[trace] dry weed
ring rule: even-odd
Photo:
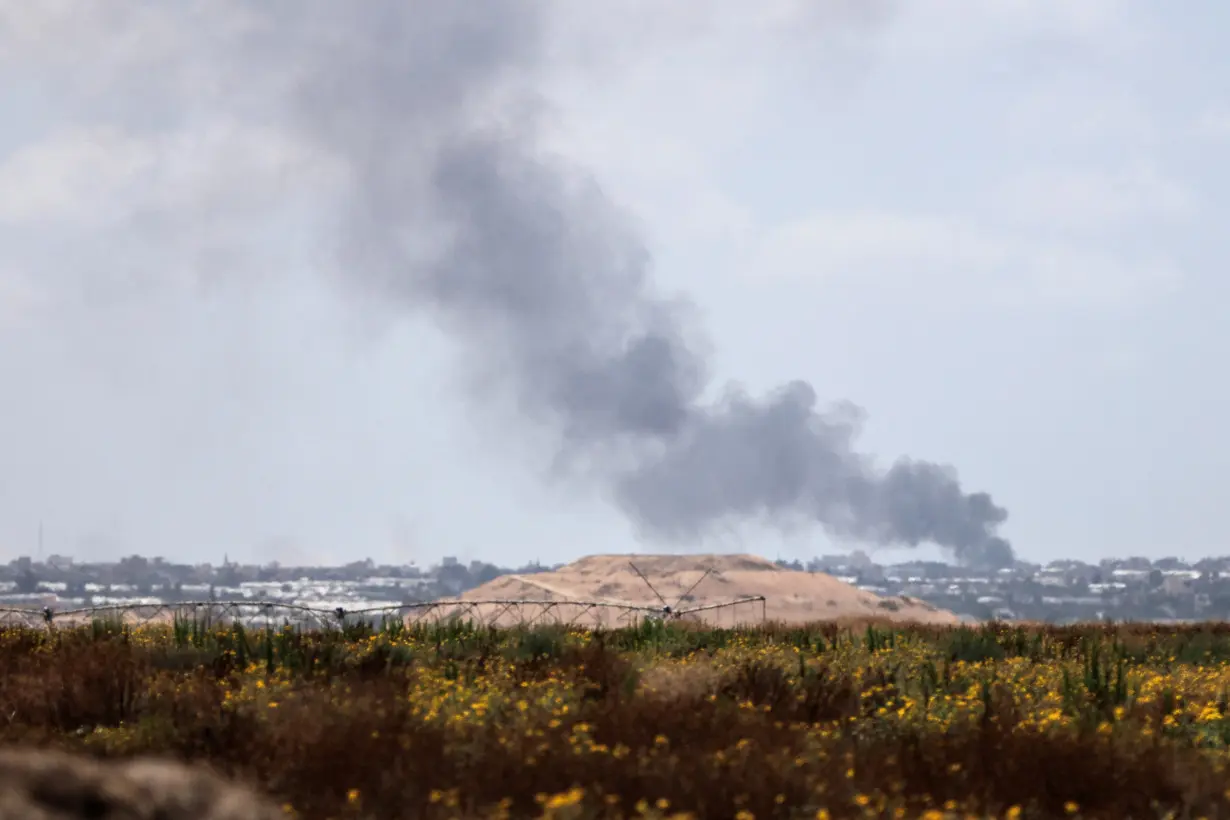
[[[279,811],[251,791],[223,779],[207,769],[154,759],[126,761],[104,761],[64,752],[14,747],[0,751],[0,820],[181,820],[270,820],[281,816]]]

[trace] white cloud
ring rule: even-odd
[[[1129,146],[1148,149],[1158,145],[1162,134],[1140,99],[1133,92],[1121,89],[1110,90],[1075,79],[1063,88],[1049,84],[1023,95],[1010,108],[1004,121],[1007,133],[1028,142],[1053,147],[1096,146],[1103,149]]]
[[[12,154],[0,167],[0,222],[31,223],[63,221],[100,223],[108,218],[140,175],[149,171],[156,161],[154,152],[146,141],[111,127],[75,129],[23,147]]]
[[[1148,40],[1148,29],[1137,24],[1126,11],[1128,4],[1120,0],[1084,0],[1080,3],[1069,0],[985,0],[975,3],[964,0],[914,0],[895,4],[899,15],[886,40],[886,49],[915,55],[949,59],[960,53],[968,54],[986,49],[1002,49],[1005,41],[1042,40],[1102,51],[1136,48]]]
[[[657,0],[623,0],[617,3],[576,3],[569,0],[556,0],[551,17],[556,55],[590,64],[613,57],[618,64],[634,53],[639,59],[654,51],[668,55],[696,45],[698,41],[739,42],[744,48],[769,45],[800,36],[811,38],[838,38],[846,35],[861,36],[877,31],[896,14],[897,0],[769,0],[751,4],[738,0],[694,0],[663,4]]]
[[[1192,128],[1193,135],[1198,138],[1219,141],[1230,140],[1230,106],[1222,104],[1208,106],[1197,118]]]
[[[997,301],[1016,304],[1048,303],[1101,308],[1138,307],[1153,297],[1168,293],[1181,282],[1181,272],[1172,261],[1159,258],[1125,258],[1089,247],[1063,243],[1032,245],[1017,240],[1024,275],[1019,279],[1006,281],[993,296]]]
[[[267,207],[291,193],[329,180],[325,159],[287,133],[266,128],[230,123],[215,123],[201,130],[138,134],[110,126],[74,128],[22,147],[0,165],[0,222],[19,223],[72,222],[91,227],[113,224],[154,206],[180,212],[186,208],[200,215],[209,210],[247,210]]]
[[[17,269],[0,265],[0,331],[28,324],[36,312],[45,303],[45,294],[32,282],[30,278]]]
[[[252,29],[260,15],[240,0],[186,0],[172,4],[140,2],[97,3],[90,0],[41,0],[35,3],[18,0],[4,0],[0,5],[0,65],[31,66],[71,71],[74,83],[98,89],[120,77],[142,75],[144,80],[186,79],[201,68],[191,58],[207,46],[234,38]]]
[[[37,277],[45,297],[89,292],[91,299],[157,284],[194,287],[284,272],[308,240],[309,218],[343,182],[338,167],[288,132],[221,120],[196,128],[154,132],[127,131],[114,126],[79,126],[22,147],[0,165],[0,228],[8,227],[15,239],[4,246],[0,263],[18,267]]]
[[[1004,249],[1001,244],[970,230],[958,221],[938,217],[916,216],[888,211],[832,211],[816,213],[780,225],[765,233],[757,255],[755,269],[759,274],[773,276],[830,278],[854,275],[861,269],[914,264],[927,265],[940,261],[965,268],[1002,264]]]
[[[1151,166],[1134,166],[1115,172],[1100,172],[1073,167],[1038,170],[1016,176],[1003,186],[999,198],[1011,218],[1034,225],[1081,230],[1120,227],[1145,219],[1180,219],[1192,213],[1195,206],[1194,194],[1184,185]]]
[[[819,212],[783,223],[765,232],[755,251],[741,265],[746,274],[757,277],[820,280],[923,297],[937,296],[943,300],[1011,305],[1060,304],[1087,307],[1115,307],[1133,304],[1146,297],[1174,286],[1180,277],[1175,267],[1166,260],[1123,258],[1080,244],[1040,241],[1036,237],[996,231],[960,218],[875,210],[855,212]]]

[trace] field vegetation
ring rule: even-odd
[[[0,730],[6,743],[30,743],[112,757],[156,753],[205,764],[252,784],[284,805],[287,814],[305,818],[591,818],[1096,817],[1101,818],[1230,817],[1230,628],[1224,625],[1028,627],[999,624],[963,629],[830,624],[721,630],[651,622],[605,633],[557,626],[495,630],[467,623],[415,627],[360,624],[325,632],[182,621],[142,628],[104,621],[77,628],[0,630]]]

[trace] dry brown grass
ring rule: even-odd
[[[221,820],[270,820],[284,816],[278,808],[252,791],[225,780],[201,765],[191,766],[158,759],[141,759],[129,761],[101,761],[84,755],[22,747],[0,749],[0,817],[4,820]]]
[[[851,634],[833,623],[802,630],[775,623],[761,630],[733,635],[680,626],[602,635],[446,631],[409,636],[286,634],[261,649],[263,637],[217,633],[197,647],[117,631],[0,632],[0,742],[83,751],[117,761],[153,755],[208,764],[225,777],[241,777],[306,819],[539,817],[540,797],[584,788],[583,818],[636,816],[635,803],[663,801],[698,818],[732,818],[742,809],[758,819],[812,817],[824,805],[834,818],[860,815],[858,800],[884,801],[913,817],[951,801],[974,816],[999,816],[1020,805],[1026,818],[1067,817],[1066,804],[1078,805],[1081,818],[1229,817],[1230,715],[1168,724],[1165,692],[1123,701],[1124,713],[1104,732],[1113,684],[1083,670],[1093,646],[1120,647],[1131,674],[1173,689],[1186,716],[1213,709],[1230,677],[1230,631],[1213,627],[1180,629],[1083,627],[961,632],[921,626],[889,635],[873,624]],[[264,817],[246,792],[228,790],[209,774],[150,764],[71,760],[22,752],[0,760],[1,817]],[[1043,728],[1025,704],[1070,685],[1074,690],[1062,720]],[[926,684],[933,720],[917,718]],[[908,699],[914,704],[904,718],[896,711]]]

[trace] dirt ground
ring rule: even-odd
[[[762,618],[790,623],[867,618],[934,624],[958,624],[956,614],[905,596],[885,598],[858,589],[827,574],[803,572],[778,567],[773,561],[749,554],[702,554],[698,555],[600,555],[583,558],[554,571],[524,575],[507,575],[464,593],[459,600],[537,601],[541,604],[472,606],[455,608],[456,613],[475,615],[488,622],[511,623],[535,618],[571,621],[580,624],[614,626],[668,605],[675,611],[761,597],[765,598],[682,616],[721,627],[760,622]],[[646,612],[629,612],[619,608],[626,605],[644,607]],[[567,602],[577,601],[600,604],[592,607]],[[647,577],[649,584],[638,575],[633,565]]]

